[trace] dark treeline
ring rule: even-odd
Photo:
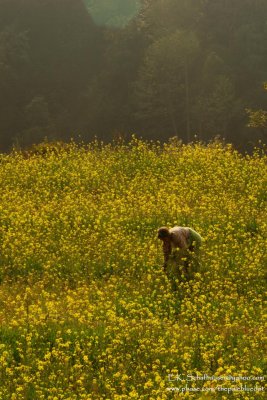
[[[125,136],[134,133],[144,138],[165,140],[175,135],[187,142],[196,138],[207,141],[218,135],[243,149],[260,139],[266,140],[266,131],[247,128],[248,118],[245,109],[267,109],[266,93],[263,89],[263,82],[267,80],[267,0],[141,0],[138,14],[120,28],[97,23],[82,0],[0,0],[0,131],[1,151],[6,151],[14,144],[28,146],[47,138],[51,140],[68,140],[79,136],[86,142],[97,136],[108,141],[119,135]],[[111,4],[122,3],[118,0],[109,0]],[[103,5],[100,0],[96,4]],[[128,2],[124,0],[124,8]]]

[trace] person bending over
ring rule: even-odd
[[[158,229],[158,237],[163,243],[163,247],[164,261],[163,268],[166,273],[167,264],[171,254],[174,249],[188,250],[196,253],[199,249],[202,243],[202,239],[199,233],[189,227],[184,227],[176,226],[172,228],[162,227]]]

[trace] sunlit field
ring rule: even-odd
[[[130,144],[104,145],[96,142],[87,146],[71,144],[62,147],[48,146],[48,151],[17,152],[0,156],[0,183],[1,187],[0,210],[0,305],[0,400],[24,400],[135,399],[158,400],[182,398],[199,399],[264,399],[264,373],[264,296],[266,288],[265,273],[267,261],[266,241],[267,235],[267,157],[263,150],[255,150],[253,155],[241,155],[229,146],[218,143],[183,145],[174,140],[163,146],[156,143],[146,143],[133,138]],[[190,226],[200,233],[204,240],[198,263],[198,270],[191,281],[181,280],[175,292],[162,268],[163,258],[161,244],[156,235],[157,229],[163,226]]]

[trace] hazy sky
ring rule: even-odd
[[[96,23],[100,25],[104,25],[118,27],[123,27],[137,14],[140,7],[140,0],[84,0],[85,3],[91,15]]]

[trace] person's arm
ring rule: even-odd
[[[164,271],[166,271],[167,265],[167,263],[169,259],[169,257],[171,253],[172,247],[171,248],[171,243],[168,239],[168,241],[164,241],[163,244],[164,263],[163,265]]]

